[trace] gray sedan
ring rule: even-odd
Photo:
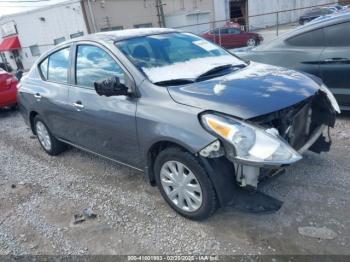
[[[193,219],[203,219],[213,214],[217,207],[235,203],[245,206],[255,203],[250,194],[244,192],[249,198],[244,204],[237,194],[242,188],[256,192],[260,178],[280,173],[283,168],[300,160],[303,152],[309,149],[315,152],[329,151],[331,141],[322,134],[326,127],[334,127],[336,114],[340,112],[337,101],[320,79],[282,68],[243,61],[220,47],[198,36],[169,29],[135,29],[122,31],[95,34],[63,43],[41,56],[21,82],[18,97],[21,112],[44,150],[52,156],[63,152],[70,145],[142,171],[151,184],[156,184],[167,203],[183,216]],[[256,202],[256,209],[261,210],[262,202]]]

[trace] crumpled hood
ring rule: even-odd
[[[243,119],[248,119],[274,112],[293,105],[315,94],[319,89],[319,85],[313,80],[304,74],[287,69],[253,62],[245,68],[228,75],[206,81],[191,84],[183,86],[174,86],[168,87],[169,93],[175,102],[200,108],[204,110],[211,110],[231,115]]]

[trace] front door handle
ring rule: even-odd
[[[34,97],[38,100],[40,100],[42,97],[40,93],[36,93],[35,95],[34,93]]]
[[[78,110],[76,111],[80,111],[84,109],[84,105],[80,102],[82,101],[78,101],[74,103],[73,102],[73,106]]]

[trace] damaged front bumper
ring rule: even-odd
[[[260,181],[267,178],[276,176],[285,172],[285,167],[289,166],[289,164],[279,165],[274,166],[261,164],[262,165],[248,165],[235,161],[233,161],[235,165],[236,171],[236,178],[237,182],[239,182],[241,187],[247,187],[251,188],[256,189]],[[304,146],[297,151],[301,154],[305,153],[308,150],[318,141],[323,141],[325,140],[320,140],[326,127],[325,125],[321,125],[314,131],[310,138]],[[330,141],[322,145],[324,151],[329,150],[330,146]]]
[[[315,96],[289,108],[264,116],[250,120],[256,124],[263,127],[267,130],[274,130],[277,136],[298,152],[295,158],[287,162],[269,162],[268,164],[264,162],[252,162],[236,157],[234,147],[225,141],[217,140],[205,148],[200,153],[202,157],[217,157],[224,156],[234,164],[236,180],[241,187],[256,189],[260,180],[264,178],[273,176],[280,173],[286,167],[303,158],[302,154],[309,150],[313,151],[317,153],[330,151],[331,141],[328,131],[328,140],[324,135],[324,131],[330,127],[334,127],[336,114],[337,110],[334,106],[332,101],[327,93],[321,90]]]

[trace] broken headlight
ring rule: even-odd
[[[234,147],[234,156],[232,156],[233,160],[236,161],[254,165],[281,165],[294,163],[302,158],[301,155],[285,142],[276,134],[272,134],[267,132],[261,128],[236,119],[219,115],[210,113],[201,115],[201,120],[203,125],[206,130],[219,136]]]

